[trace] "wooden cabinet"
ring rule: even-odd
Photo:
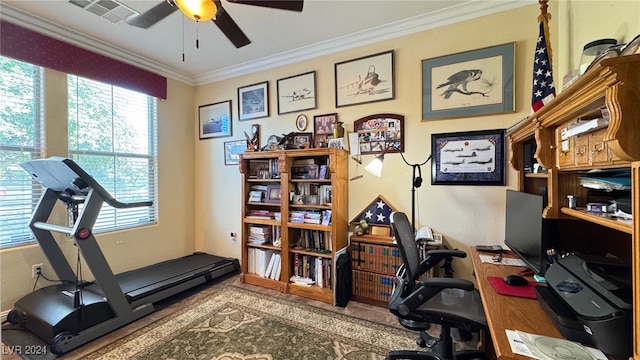
[[[581,220],[581,228],[587,228],[595,240],[591,241],[580,238],[583,248],[596,249],[602,255],[613,252],[632,264],[633,286],[634,329],[640,329],[640,219],[640,197],[638,191],[640,187],[640,105],[640,54],[603,60],[588,71],[543,108],[509,130],[507,136],[510,149],[509,160],[518,175],[519,190],[529,192],[539,192],[542,188],[546,189],[548,204],[543,213],[543,217]],[[631,192],[633,220],[619,220],[608,215],[590,213],[579,208],[596,196],[591,191],[580,184],[580,179],[591,169],[628,169],[631,174]],[[562,131],[580,121],[596,119],[608,112],[608,124],[603,128],[562,139]],[[535,158],[547,171],[544,175],[532,174],[525,170],[527,147],[532,141],[536,144]],[[633,334],[634,349],[633,358],[640,359],[640,331]],[[567,195],[578,196],[578,209],[568,209],[567,204]],[[600,194],[605,201],[608,195]]]
[[[386,307],[392,291],[396,272],[402,263],[402,259],[399,252],[397,245],[393,242],[391,237],[386,237],[367,235],[352,235],[350,244],[352,267],[352,300],[377,306]]]
[[[348,162],[348,153],[343,150],[331,148],[308,149],[242,153],[240,159],[240,169],[243,185],[242,201],[243,205],[241,281],[334,304],[335,275],[334,270],[335,252],[348,246],[348,226],[347,222],[348,200]],[[263,275],[260,266],[264,266],[261,259],[266,255],[279,254],[280,266],[280,277],[274,278]],[[270,234],[265,240],[264,233]],[[309,286],[304,282],[314,282]]]

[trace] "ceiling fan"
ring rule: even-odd
[[[187,8],[183,4],[187,1],[181,0],[165,0],[141,15],[125,21],[130,25],[142,28],[148,28],[170,15],[177,10],[181,10],[189,17],[197,21],[204,21],[209,19],[200,16],[197,10],[193,11]],[[222,6],[221,0],[199,0],[199,5],[209,10],[213,16],[212,21],[234,45],[237,49],[251,43],[251,42]],[[303,8],[303,0],[226,0],[233,3],[249,5],[301,12]]]

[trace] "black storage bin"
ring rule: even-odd
[[[352,287],[351,261],[349,252],[347,252],[338,256],[336,260],[336,280],[335,284],[336,288],[335,295],[335,305],[341,307],[346,307],[351,297]]]

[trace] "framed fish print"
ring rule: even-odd
[[[494,130],[487,130],[464,132],[433,134],[431,138],[432,150],[432,168],[431,185],[506,185],[505,163],[506,159],[505,129],[496,129]]]
[[[427,120],[466,117],[509,112],[515,111],[514,83],[515,42],[431,59],[422,60],[422,119]]]

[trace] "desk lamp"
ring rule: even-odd
[[[403,154],[398,148],[392,147],[386,147],[382,154],[375,156],[373,160],[365,167],[365,170],[376,177],[382,177],[382,172],[384,157],[388,150],[392,149],[398,151],[406,165],[411,166],[413,171],[412,178],[412,183],[411,219],[411,224],[415,232],[415,190],[422,185],[421,166],[426,164],[432,157],[430,154],[424,162],[412,164],[407,161]]]

